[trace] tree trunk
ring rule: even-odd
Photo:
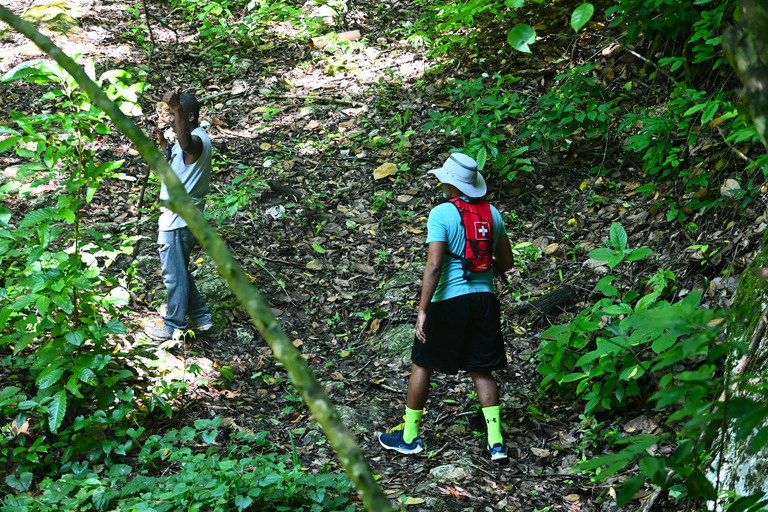
[[[764,144],[768,147],[768,29],[768,0],[739,0],[739,22],[723,34],[723,44],[729,60],[744,85],[743,96],[748,104],[756,128]],[[740,342],[749,347],[749,354],[734,363],[730,371],[733,378],[743,375],[752,375],[763,381],[768,380],[768,338],[765,333],[768,322],[768,284],[764,269],[768,269],[768,231],[762,240],[762,250],[742,275],[731,313],[726,335],[731,342]],[[731,490],[741,497],[761,492],[768,493],[768,446],[754,454],[749,448],[753,436],[736,442],[734,432],[729,430],[724,436],[721,455],[716,456],[711,473],[712,479],[719,481],[720,489]],[[764,421],[753,433],[766,424]]]
[[[285,367],[293,383],[299,391],[326,435],[360,494],[366,509],[370,511],[392,511],[393,507],[373,477],[364,454],[351,433],[342,422],[338,413],[324,390],[312,375],[304,359],[277,322],[262,294],[254,287],[223,241],[192,203],[183,186],[155,145],[144,134],[105,94],[87,75],[83,69],[29,23],[23,20],[4,7],[0,6],[0,19],[27,37],[51,57],[72,76],[94,105],[104,111],[114,123],[133,143],[152,169],[167,186],[170,198],[166,206],[183,217],[189,228],[215,262],[221,274],[270,346],[275,356]]]

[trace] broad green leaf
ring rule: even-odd
[[[4,329],[7,322],[11,315],[14,311],[10,305],[5,305],[0,311],[0,332]]]
[[[703,498],[707,500],[715,500],[717,497],[717,493],[711,483],[703,473],[698,469],[694,468],[692,472],[685,481],[686,487],[692,498]]]
[[[83,65],[83,67],[86,73],[91,80],[94,81],[96,80],[95,73],[95,66],[94,61],[92,58],[88,58]]]
[[[485,146],[481,146],[477,153],[475,158],[477,166],[477,170],[480,171],[483,169],[487,160],[487,151]]]
[[[67,402],[66,391],[62,389],[52,397],[53,399],[48,408],[49,412],[48,424],[51,431],[55,433],[63,421],[66,412]]]
[[[203,442],[207,444],[212,444],[215,440],[218,434],[218,430],[213,429],[215,430],[208,430],[204,432],[203,431],[202,438]]]
[[[647,247],[643,247],[632,250],[626,258],[627,261],[636,261],[644,258],[649,255],[653,254],[653,250]]]
[[[624,483],[621,488],[616,497],[616,505],[620,508],[627,504],[632,498],[642,487],[645,481],[645,477],[642,475],[635,475]]]
[[[27,491],[30,487],[32,483],[33,479],[33,474],[30,472],[23,472],[17,478],[15,475],[11,475],[7,476],[5,480],[8,486],[19,491]]]
[[[13,351],[14,355],[18,354],[22,350],[35,340],[35,333],[25,333],[19,340],[15,345]]]
[[[594,6],[590,3],[585,2],[578,6],[573,12],[571,16],[571,25],[575,32],[577,32],[590,21],[594,13]]]
[[[602,293],[607,297],[613,297],[618,295],[618,289],[610,284],[617,278],[614,276],[607,276],[600,279],[595,288],[596,291]],[[597,261],[603,261],[602,259]]]
[[[612,269],[617,265],[623,261],[624,257],[622,254],[615,254],[615,255],[609,258],[606,262],[607,266],[611,269]]]
[[[100,76],[98,82],[100,86],[103,84],[104,80],[108,80],[110,83],[114,83],[118,81],[122,78],[130,78],[130,74],[128,71],[120,69],[115,69],[104,72]]]
[[[90,203],[92,200],[99,185],[99,181],[95,180],[93,180],[88,183],[87,187],[86,196],[86,203]]]
[[[768,442],[768,427],[762,427],[753,437],[751,441],[751,448],[753,453],[758,453]]]
[[[45,389],[50,387],[56,384],[62,376],[65,370],[55,366],[49,366],[40,374],[36,380],[36,383],[40,389]]]
[[[636,364],[623,369],[620,375],[620,380],[635,380],[639,378],[644,375],[645,371],[640,365]]]
[[[1,125],[0,126],[0,134],[21,135],[21,133],[14,129]]]
[[[623,314],[632,314],[633,310],[628,304],[622,303],[608,306],[599,310],[599,312],[606,315],[615,316]]]
[[[97,123],[94,128],[96,132],[103,135],[111,133],[110,129],[106,124],[102,123]]]
[[[14,147],[18,141],[23,137],[19,136],[12,136],[0,142],[0,153],[4,152]]]
[[[755,506],[765,495],[764,491],[760,493],[745,497],[739,499],[732,503],[727,509],[728,512],[744,512],[748,510],[758,510],[751,507]],[[764,507],[768,502],[764,502],[759,505]]]
[[[80,391],[80,383],[77,378],[72,374],[67,380],[65,386],[68,391],[73,395],[78,398],[85,398]]]
[[[5,400],[14,395],[20,391],[22,389],[14,386],[4,387],[0,393],[0,401]]]
[[[524,24],[517,24],[508,32],[507,40],[510,45],[517,50],[526,53],[531,53],[529,45],[534,43],[536,38],[536,32],[530,25]]]
[[[613,222],[610,229],[610,239],[613,246],[615,250],[622,252],[626,249],[627,243],[627,234],[623,227],[619,223]]]
[[[606,248],[599,248],[593,250],[588,253],[588,257],[597,261],[607,261],[614,255],[614,251],[610,249]]]
[[[511,8],[519,8],[523,7],[525,0],[505,0],[505,6]]]
[[[50,220],[55,218],[56,214],[55,210],[49,207],[46,207],[41,209],[31,211],[25,216],[19,224],[19,228],[24,228],[29,227],[42,222]]]
[[[26,400],[21,402],[17,405],[17,406],[19,410],[30,410],[34,408],[39,406],[39,403],[33,400]]]
[[[312,247],[316,252],[320,254],[323,254],[327,251],[318,244],[313,242]]]
[[[73,331],[67,332],[64,336],[65,340],[69,343],[76,346],[81,346],[86,338],[85,334],[80,330]]]
[[[131,466],[124,464],[113,464],[109,470],[109,476],[114,478],[115,477],[121,477],[129,475],[134,470]]]
[[[707,105],[706,103],[700,103],[691,107],[685,111],[683,115],[686,117],[691,115],[704,109]]]
[[[575,372],[567,375],[560,380],[560,383],[566,383],[575,381],[580,380],[588,376],[587,374],[580,372]]]
[[[45,316],[46,315],[51,304],[51,300],[46,296],[40,295],[36,302],[36,307],[38,311],[41,316]]]
[[[126,330],[125,326],[121,321],[117,320],[112,320],[106,324],[107,329],[107,334],[125,334]]]
[[[253,503],[253,499],[249,496],[239,495],[235,497],[235,505],[239,512],[241,512],[249,507]]]
[[[6,82],[29,76],[33,76],[43,74],[44,76],[48,72],[43,72],[39,69],[39,65],[44,61],[40,60],[31,60],[18,65],[3,75],[0,81]]]
[[[706,124],[712,120],[718,109],[719,105],[717,102],[712,102],[707,106],[702,115],[701,123],[702,125]]]
[[[20,311],[35,303],[40,294],[30,293],[19,298],[12,304],[8,307],[13,311]]]
[[[90,368],[79,366],[73,366],[72,369],[73,374],[81,381],[87,384],[94,385],[96,382],[96,376],[94,372]]]

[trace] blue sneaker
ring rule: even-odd
[[[379,436],[379,442],[385,449],[392,450],[405,454],[416,454],[423,451],[423,442],[420,437],[415,439],[410,443],[405,443],[403,439],[403,431],[401,430],[389,434],[384,433]]]
[[[503,464],[509,461],[508,453],[507,452],[507,448],[504,443],[496,443],[492,448],[489,444],[487,447],[492,462]]]

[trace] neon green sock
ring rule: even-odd
[[[491,407],[487,407],[482,409],[483,414],[486,422],[488,435],[488,443],[491,447],[498,443],[503,443],[503,438],[501,432],[500,412],[502,407],[498,406],[493,406]]]
[[[418,437],[418,433],[421,419],[423,414],[423,410],[413,410],[406,407],[405,424],[403,434],[403,441],[410,444],[414,439]]]

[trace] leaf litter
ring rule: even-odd
[[[247,51],[239,64],[219,73],[193,45],[196,30],[179,19],[167,20],[174,29],[155,27],[158,37],[144,106],[147,113],[164,89],[180,84],[204,98],[203,116],[217,152],[213,183],[222,196],[243,189],[238,178],[248,174],[250,191],[226,218],[212,219],[256,286],[265,294],[282,324],[355,433],[386,493],[405,505],[460,510],[565,508],[569,510],[610,510],[610,490],[573,471],[573,465],[588,455],[589,437],[615,431],[653,433],[663,421],[647,411],[627,411],[627,418],[605,412],[602,429],[580,418],[581,406],[564,397],[539,395],[534,383],[539,335],[550,323],[563,323],[593,300],[594,284],[608,269],[588,262],[586,254],[605,243],[612,221],[624,224],[630,247],[652,247],[661,267],[670,267],[677,276],[678,296],[702,288],[707,307],[728,307],[740,275],[716,275],[726,262],[741,270],[754,256],[768,221],[767,214],[739,215],[737,202],[718,219],[701,211],[691,217],[701,228],[694,234],[668,221],[653,199],[638,194],[639,173],[630,167],[603,177],[583,179],[593,164],[565,151],[538,155],[539,171],[510,183],[486,171],[495,203],[504,214],[513,244],[529,243],[536,251],[519,276],[497,286],[503,305],[510,368],[498,375],[511,465],[494,468],[484,456],[484,426],[474,408],[469,379],[436,374],[423,429],[428,451],[413,458],[381,452],[375,435],[402,421],[409,366],[408,355],[425,256],[426,217],[441,195],[426,175],[458,141],[418,130],[432,108],[449,109],[446,74],[423,74],[430,60],[386,30],[417,15],[409,6],[386,10],[380,3],[356,2],[356,8],[378,22],[364,26],[352,19],[338,29],[360,29],[372,52],[353,52],[340,62],[333,47],[313,50],[282,40]],[[220,414],[231,429],[269,430],[278,450],[290,451],[292,430],[303,468],[340,467],[327,443],[242,308],[218,309],[223,329],[219,335],[190,339],[172,351],[182,361],[201,356],[213,362],[210,370],[191,383],[189,395],[175,403],[174,425]],[[146,53],[126,36],[134,22],[107,6],[84,5],[80,36],[85,51],[111,67],[146,65]],[[125,154],[128,180],[108,182],[96,193],[88,222],[116,232],[120,222],[137,216],[137,184],[146,170],[120,136],[104,137],[104,151]],[[561,48],[546,36],[548,26],[536,26],[545,37],[535,55],[509,55],[481,64],[475,55],[457,53],[454,78],[473,79],[490,70],[531,76],[529,95],[545,90]],[[140,347],[139,322],[156,312],[162,284],[157,267],[145,271],[146,289],[132,296],[132,333],[124,341],[130,347]],[[557,318],[514,312],[515,306],[560,288],[565,282],[579,290],[580,300]],[[5,109],[0,122],[9,124],[8,110],[31,111],[40,94],[30,85],[0,84]],[[617,74],[638,72],[637,62],[616,60],[604,52],[598,61],[609,84]],[[0,51],[13,57],[1,63],[3,72],[26,58],[21,38],[11,35],[0,42]],[[415,132],[404,141],[390,134],[393,115],[408,112]],[[714,141],[704,141],[694,150],[716,163],[726,150]],[[435,474],[442,467],[461,470],[450,483],[441,484]],[[727,179],[717,192],[728,199],[737,195],[738,183]],[[154,245],[141,243],[138,256],[154,256]],[[491,33],[484,42],[489,56],[499,44]],[[633,267],[634,278],[647,277],[654,269]],[[592,52],[591,42],[578,39],[576,51]],[[204,270],[207,258],[202,253],[192,267]],[[15,162],[7,153],[0,157],[4,167]],[[14,432],[23,432],[29,425],[11,425]],[[163,429],[169,422],[159,419],[153,428]],[[676,193],[661,186],[658,195]],[[17,212],[30,207],[19,202]]]

